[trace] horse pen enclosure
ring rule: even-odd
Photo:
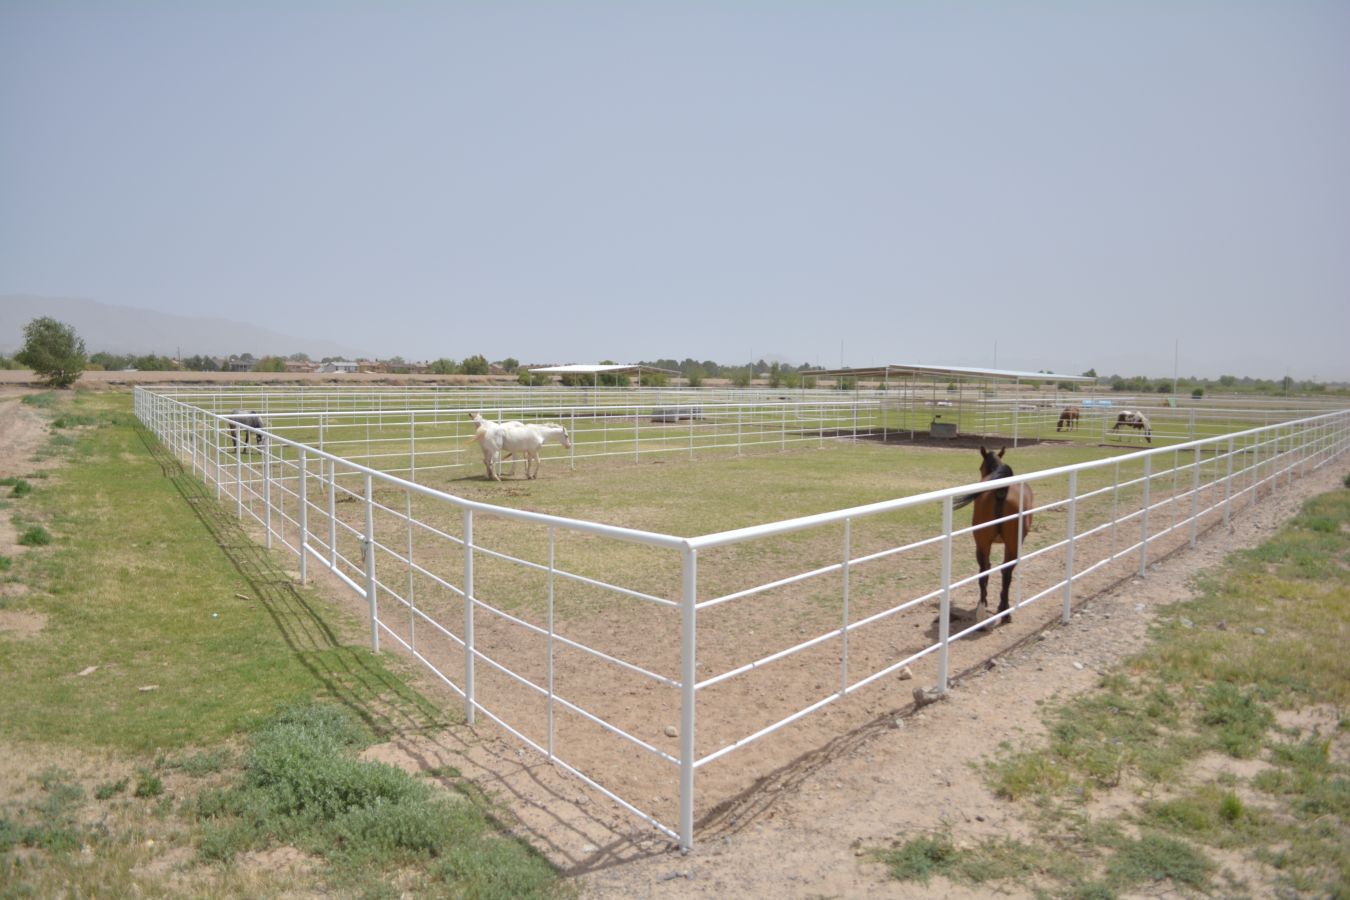
[[[1153,410],[1153,443],[1110,435],[1104,418],[1087,414],[1077,432],[1054,443],[1058,404],[1028,408],[1024,398],[996,398],[970,415],[1001,423],[983,433],[1042,442],[1006,454],[1017,475],[981,487],[1031,483],[1035,522],[1017,562],[1011,621],[983,630],[967,613],[977,592],[970,526],[952,504],[971,491],[978,460],[974,451],[906,445],[903,434],[934,409],[878,392],[557,391],[238,389],[136,389],[135,410],[146,426],[274,549],[297,555],[302,581],[317,567],[339,578],[364,603],[372,645],[408,652],[460,699],[468,722],[486,718],[688,849],[696,822],[797,754],[908,703],[916,685],[946,690],[953,678],[1071,611],[1075,602],[1123,577],[1146,574],[1150,563],[1345,452],[1350,435],[1350,411],[1277,408]],[[559,423],[571,432],[572,447],[547,446],[540,481],[486,482],[469,415]],[[263,421],[261,443],[232,446],[226,415],[237,409],[255,410]]]

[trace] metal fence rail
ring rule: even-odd
[[[920,661],[945,692],[955,664],[979,657],[971,638],[982,625],[959,616],[952,597],[979,577],[966,554],[972,527],[955,521],[953,501],[977,488],[963,485],[880,503],[699,536],[659,534],[469,501],[402,476],[437,466],[431,432],[416,430],[441,412],[360,408],[281,411],[278,401],[261,444],[233,449],[221,414],[162,392],[136,389],[135,414],[241,518],[256,524],[266,545],[298,556],[302,582],[316,565],[332,573],[367,603],[372,649],[389,640],[421,662],[461,699],[470,724],[480,714],[685,847],[693,845],[696,773],[812,714]],[[1146,575],[1150,559],[1195,543],[1200,533],[1343,455],[1350,444],[1350,410],[1341,410],[979,484],[979,490],[1026,482],[1035,490],[1036,541],[1018,559],[1010,617],[1045,601],[1066,622],[1076,594],[1132,571]],[[758,420],[747,403],[703,404],[711,449],[787,441],[787,414],[803,414],[812,438],[851,431],[857,410],[880,407],[868,404],[779,403]],[[539,411],[597,431],[587,445],[629,444],[632,408],[617,405],[610,417],[583,410],[516,408],[519,416]],[[820,675],[816,695],[786,697],[761,709],[748,699],[788,666]],[[798,616],[799,630],[746,635],[735,617],[770,603],[777,617]],[[677,805],[664,812],[619,782],[638,770],[668,783]],[[642,647],[612,642],[617,621],[666,640]],[[745,556],[788,560],[767,578],[744,567]],[[676,745],[649,730],[662,717],[679,722]],[[603,736],[608,757],[581,748],[582,733]],[[604,609],[603,627],[588,627],[578,610]],[[387,430],[368,439],[340,433],[348,426]],[[398,452],[379,449],[385,440],[427,445]],[[936,634],[907,636],[936,615]],[[620,683],[633,702],[622,707],[611,697]],[[688,422],[680,422],[680,452],[688,452]],[[359,426],[338,420],[349,414],[368,418]],[[710,659],[727,660],[716,672],[704,668]]]

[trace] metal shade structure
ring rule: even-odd
[[[1098,379],[1091,376],[1078,376],[1055,373],[954,366],[915,364],[890,364],[882,366],[811,370],[802,372],[802,376],[845,376],[889,379],[891,375],[915,377],[921,376],[971,378],[1019,382],[1023,380],[1083,382],[1094,382]]]
[[[811,370],[801,372],[802,376],[829,376],[863,378],[881,380],[888,389],[893,375],[897,381],[907,377],[916,382],[921,378],[931,380],[935,386],[939,379],[949,378],[982,381],[1002,381],[1017,384],[1024,380],[1087,383],[1095,383],[1097,379],[1091,376],[1081,376],[1056,373],[944,365],[910,364],[888,364],[881,366]],[[1015,402],[1012,408],[1013,447],[1019,444],[1018,408]],[[910,433],[914,438],[914,419],[915,409],[911,406]],[[958,422],[960,417],[960,399],[958,394]],[[911,404],[917,391],[911,391]]]
[[[642,372],[657,373],[679,377],[681,372],[644,364],[569,364],[560,366],[533,367],[528,370],[533,374],[556,375],[591,375],[594,387],[598,389],[600,375],[636,374],[640,385]]]

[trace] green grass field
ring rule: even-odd
[[[0,737],[7,763],[0,773],[0,896],[273,896],[337,891],[346,894],[505,897],[543,895],[559,891],[554,872],[532,850],[499,835],[489,819],[496,812],[472,791],[438,791],[400,772],[356,761],[354,751],[384,735],[444,727],[453,715],[423,699],[391,657],[372,655],[359,625],[293,582],[282,558],[263,550],[132,418],[127,394],[41,394],[36,405],[53,418],[53,439],[45,452],[62,462],[23,479],[31,489],[8,502],[7,513],[25,528],[42,528],[52,540],[6,559],[0,615],[41,626],[22,638],[0,637]],[[302,866],[236,866],[240,854],[289,845],[301,850]]]

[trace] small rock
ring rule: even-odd
[[[77,675],[81,677],[89,675],[96,671],[100,666],[95,665],[93,666],[89,666],[77,673]]]
[[[896,718],[892,724],[892,728],[896,729],[900,729],[904,727],[905,723],[903,718]]]
[[[1215,624],[1216,629],[1222,631],[1226,631],[1227,627],[1226,622],[1222,620]]]
[[[983,822],[986,821],[985,817],[982,815],[977,814],[974,819],[979,822]]]
[[[672,738],[678,737],[678,729],[672,725],[665,726],[664,732],[665,736]]]
[[[581,847],[581,852],[585,854],[591,854],[597,852],[598,848],[592,844],[586,844]]]
[[[1194,627],[1194,623],[1190,619],[1183,617],[1179,617],[1179,623],[1183,628],[1190,629]]]
[[[907,665],[899,671],[897,676],[898,680],[910,680],[914,677],[911,669]]]
[[[939,692],[936,687],[927,689],[920,687],[914,687],[912,694],[916,708],[922,707],[935,702],[944,698],[945,695]]]
[[[155,684],[138,687],[138,691],[142,693],[151,692],[158,690],[159,686]]]
[[[1079,670],[1083,670],[1085,667],[1083,663],[1079,661],[1074,661],[1072,664],[1075,669]]]
[[[1265,629],[1261,627],[1256,627],[1251,630],[1254,635],[1264,635],[1267,633]]]

